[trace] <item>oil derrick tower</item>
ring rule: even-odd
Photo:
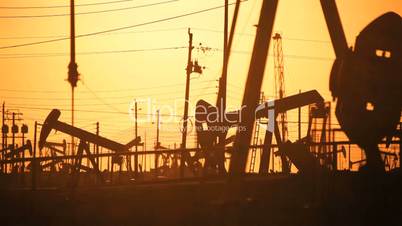
[[[283,51],[282,46],[282,38],[279,33],[275,33],[273,37],[274,43],[273,41],[274,61],[274,77],[275,81],[274,84],[275,95],[277,99],[281,99],[285,97],[285,92],[284,69]],[[288,140],[288,136],[287,117],[286,112],[284,112],[279,114],[278,125],[281,131],[281,136],[282,142],[286,142]],[[287,165],[289,164],[286,158],[282,156],[282,171],[287,171],[291,168]]]
[[[282,38],[280,34],[276,32],[273,38],[274,42],[273,50],[274,52],[274,65],[275,87],[275,95],[278,99],[282,99],[285,95],[285,91],[284,70],[283,52],[282,47]],[[279,125],[281,129],[282,139],[283,141],[287,141],[288,137],[287,118],[287,117],[286,113],[282,113],[278,116],[280,117],[279,124]]]

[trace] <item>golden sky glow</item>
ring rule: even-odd
[[[185,48],[151,51],[156,48],[184,47],[188,45],[187,27],[193,28],[195,46],[211,47],[211,50],[204,53],[196,49],[193,54],[200,64],[206,67],[202,75],[194,74],[191,83],[191,99],[193,107],[198,99],[203,98],[214,104],[222,63],[223,8],[217,10],[182,18],[90,37],[78,38],[76,46],[78,70],[81,74],[81,79],[76,90],[76,126],[95,131],[95,122],[100,121],[102,135],[125,143],[133,138],[133,122],[127,113],[132,100],[150,98],[154,100],[151,111],[146,104],[139,105],[143,117],[164,105],[178,103],[174,115],[182,115],[187,51]],[[8,108],[19,108],[31,129],[35,120],[42,122],[52,108],[63,108],[61,120],[70,122],[70,85],[66,82],[69,59],[69,40],[51,43],[10,49],[0,49],[0,67],[1,71],[0,94],[1,102],[5,101]],[[329,72],[333,61],[334,55],[319,0],[280,0],[274,31],[282,34],[285,60],[286,94],[294,94],[301,90],[317,89],[326,99],[330,100],[328,85]],[[121,11],[76,16],[76,27],[77,35],[143,23],[223,5],[223,0],[134,0],[115,4],[95,6],[77,6],[76,13],[113,9],[164,2],[163,4]],[[3,18],[8,16],[29,15],[68,14],[70,8],[51,8],[47,9],[0,9],[0,47],[64,37],[69,35],[69,16],[60,16],[37,18]],[[252,49],[255,31],[262,0],[249,0],[242,4],[229,70],[228,103],[230,109],[236,109],[240,103]],[[387,11],[394,11],[402,15],[402,0],[338,0],[337,3],[349,45],[353,45],[355,37],[371,21]],[[27,6],[68,5],[68,0],[33,0],[29,1],[13,0],[1,0],[0,6]],[[173,122],[163,122],[162,127],[177,129],[173,132],[161,132],[162,144],[171,145],[180,141],[179,133],[180,117]],[[140,135],[144,137],[146,132],[149,148],[154,144],[155,118],[140,124]],[[269,56],[263,89],[269,97],[273,95],[273,59]],[[76,4],[99,2],[98,0],[77,0]],[[56,134],[51,139],[58,140],[64,135]],[[290,132],[293,137],[297,130],[290,127]],[[171,114],[167,110],[162,109],[162,114]],[[117,53],[105,53],[105,51],[121,51]],[[295,119],[294,115],[290,115],[290,120]],[[191,135],[189,143],[193,144]]]

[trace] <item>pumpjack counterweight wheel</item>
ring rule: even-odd
[[[356,143],[365,150],[367,157],[367,164],[370,169],[384,171],[384,165],[381,159],[377,144],[385,138],[390,141],[395,132],[400,121],[402,101],[402,19],[398,14],[390,12],[377,18],[362,31],[357,38],[354,50],[350,49],[343,58],[338,58],[335,62],[331,73],[330,88],[333,95],[337,100],[336,115],[340,124],[350,140]]]

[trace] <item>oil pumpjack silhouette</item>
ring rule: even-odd
[[[201,164],[199,160],[204,159],[204,176],[178,180],[146,182],[123,187],[106,186],[101,189],[75,189],[67,199],[51,194],[32,197],[28,190],[21,196],[30,198],[32,205],[41,198],[50,195],[43,207],[35,207],[38,213],[42,208],[53,213],[47,206],[60,202],[67,215],[67,223],[72,217],[80,222],[106,224],[112,221],[132,222],[154,225],[166,224],[225,225],[365,225],[376,224],[383,221],[390,225],[393,219],[390,215],[399,213],[402,209],[402,196],[400,192],[402,185],[400,168],[392,172],[385,172],[378,145],[385,139],[388,146],[394,137],[401,139],[400,119],[402,104],[402,19],[397,13],[389,12],[379,17],[364,28],[357,38],[354,48],[348,47],[335,0],[320,0],[336,57],[330,76],[330,89],[337,102],[336,115],[343,130],[352,142],[356,143],[364,150],[367,160],[366,170],[358,174],[339,172],[324,165],[308,149],[309,137],[294,142],[282,140],[276,121],[277,114],[314,103],[317,112],[325,111],[324,98],[315,90],[260,104],[259,99],[277,7],[279,0],[264,0],[262,6],[243,98],[241,110],[228,112],[221,108],[219,98],[216,106],[199,99],[196,108],[208,111],[196,111],[196,131],[200,148],[192,155],[185,150],[175,150],[171,152],[187,154],[181,156],[181,165],[193,170]],[[140,137],[125,145],[99,136],[59,121],[60,111],[54,109],[47,118],[42,129],[39,144],[40,149],[46,145],[48,133],[54,129],[79,138],[80,143],[73,175],[79,175],[80,165],[84,150],[95,168],[99,168],[88,147],[88,142],[113,150],[118,155],[126,155],[128,149],[140,142]],[[265,135],[259,175],[247,175],[245,171],[255,119],[268,118],[267,130]],[[285,167],[284,173],[279,175],[267,174],[273,135],[276,139],[281,159],[292,163],[300,172],[290,176],[290,169]],[[2,197],[6,204],[17,210],[23,202],[21,198]],[[235,137],[227,137],[227,132],[230,127],[247,128],[237,129]],[[225,153],[230,153],[230,165],[227,173],[224,163]],[[218,177],[210,177],[210,169],[218,170]],[[233,147],[229,148],[225,146],[233,141]],[[74,179],[74,188],[79,183]],[[103,205],[96,205],[100,199]],[[7,209],[2,214],[11,212]]]

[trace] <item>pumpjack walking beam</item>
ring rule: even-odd
[[[278,0],[264,0],[263,2],[258,26],[251,60],[242,103],[243,110],[241,116],[239,125],[234,143],[230,166],[229,170],[230,176],[237,176],[243,174],[245,170],[248,153],[252,135],[252,130],[255,120],[255,109],[258,104],[259,96],[261,89],[268,53],[274,23]],[[238,129],[240,128],[246,128],[244,129]]]
[[[347,51],[348,49],[347,41],[345,35],[337,8],[335,0],[320,0],[321,5],[324,15],[329,32],[331,39],[332,44],[337,58],[342,58]]]
[[[88,157],[92,164],[95,171],[99,177],[102,183],[103,179],[99,170],[98,164],[95,160],[94,156],[90,152],[88,142],[104,147],[113,151],[117,153],[127,153],[130,148],[140,143],[141,140],[139,136],[125,145],[114,141],[86,131],[67,124],[58,120],[60,114],[60,110],[54,109],[48,116],[43,124],[42,129],[40,134],[39,147],[41,149],[45,146],[47,138],[52,129],[63,132],[72,136],[80,139],[80,142],[74,166],[72,187],[74,188],[78,183],[79,173],[80,169],[82,168],[81,163],[84,151],[86,151]]]
[[[111,150],[115,152],[123,152],[127,151],[127,150],[140,142],[140,138],[138,137],[125,145],[92,133],[86,131],[76,127],[67,124],[58,120],[60,114],[60,110],[54,109],[48,116],[43,124],[42,129],[40,135],[39,143],[39,147],[41,150],[44,146],[47,138],[52,129],[63,132],[88,142],[93,143]]]
[[[322,96],[315,90],[311,90],[306,92],[286,97],[276,100],[264,103],[257,108],[259,109],[255,114],[256,118],[266,117],[267,115],[271,116],[268,111],[273,109],[273,114],[271,119],[269,117],[270,123],[275,123],[274,128],[271,132],[269,129],[266,132],[264,141],[263,150],[261,157],[260,164],[260,174],[264,174],[268,173],[270,152],[271,152],[272,137],[275,136],[280,152],[284,146],[284,142],[281,138],[280,132],[277,126],[278,124],[276,120],[277,115],[288,111],[294,109],[298,108],[312,104],[316,104],[319,109],[322,109],[324,106],[324,100]],[[290,170],[288,166],[288,170]]]

